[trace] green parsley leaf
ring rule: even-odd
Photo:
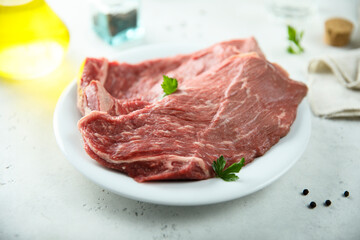
[[[288,52],[292,54],[296,54],[296,53],[290,45],[287,49]]]
[[[169,76],[163,75],[163,81],[161,85],[161,86],[163,89],[164,93],[164,97],[173,93],[177,90],[178,84],[178,83],[177,79],[168,77]]]
[[[225,175],[221,177],[224,181],[228,181],[228,182],[232,181],[236,181],[240,178],[234,174],[227,174],[229,175]]]
[[[304,31],[302,31],[299,33],[297,33],[296,29],[293,27],[289,25],[288,26],[288,38],[290,46],[288,46],[287,51],[288,52],[292,54],[299,54],[303,52],[304,52],[304,48],[302,47],[300,43],[303,37],[304,33]]]
[[[293,41],[295,42],[296,40],[296,31],[292,26],[288,26],[288,40]]]
[[[238,173],[244,165],[245,161],[243,157],[240,161],[241,162],[234,163],[226,169],[224,170],[226,163],[226,161],[222,155],[215,161],[213,161],[212,167],[215,172],[216,176],[217,177],[221,178],[225,181],[235,181],[239,179],[239,177],[233,173]]]
[[[214,173],[218,173],[222,172],[223,168],[224,169],[226,162],[227,161],[225,161],[223,156],[220,156],[217,160],[213,162],[212,166],[214,171],[216,172]]]
[[[300,41],[303,37],[304,33],[304,31],[301,31],[299,37]]]

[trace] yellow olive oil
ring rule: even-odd
[[[0,0],[0,76],[7,79],[26,80],[37,78],[45,75],[53,71],[62,63],[69,41],[69,34],[67,28],[60,19],[50,8],[44,0]]]

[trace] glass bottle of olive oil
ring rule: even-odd
[[[45,75],[56,69],[61,63],[65,54],[69,41],[69,33],[66,27],[56,14],[50,8],[44,0],[0,0],[0,77],[8,79],[23,80],[27,80],[37,78]]]

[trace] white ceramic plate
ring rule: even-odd
[[[288,135],[283,138],[264,155],[242,169],[239,175],[240,179],[235,182],[226,182],[219,179],[212,179],[200,181],[180,181],[137,183],[131,178],[115,171],[104,168],[88,156],[83,147],[82,139],[77,127],[77,123],[81,116],[76,106],[76,83],[72,82],[62,94],[57,104],[54,115],[54,129],[57,142],[68,160],[84,175],[97,184],[115,193],[132,199],[159,204],[183,206],[213,204],[242,197],[265,187],[283,175],[300,157],[306,148],[310,135],[311,124],[309,108],[305,100],[299,105],[297,117]],[[149,45],[122,52],[116,59],[121,61],[136,62],[152,58],[170,56],[179,53],[187,53],[199,48],[195,46],[167,44],[169,45]]]

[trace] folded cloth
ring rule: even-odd
[[[360,49],[358,50],[353,50],[341,55],[333,56],[328,56],[314,59],[309,63],[308,70],[309,88],[308,97],[312,111],[315,115],[328,118],[345,117],[360,117]]]

